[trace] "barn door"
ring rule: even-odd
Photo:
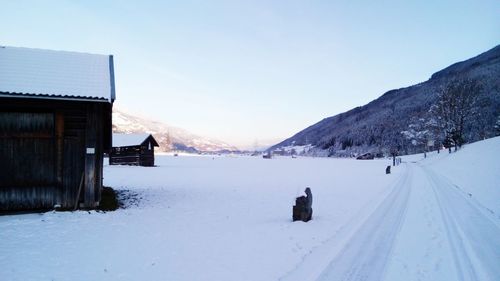
[[[57,178],[56,159],[55,114],[51,113],[9,112],[0,112],[0,209],[40,208],[51,207],[55,204],[57,196],[56,182]]]
[[[80,189],[81,182],[84,170],[84,160],[85,150],[84,146],[86,117],[86,111],[74,109],[65,113],[64,124],[64,134],[63,181],[63,207],[68,208],[72,208],[79,202],[83,200],[83,188]],[[81,194],[77,194],[79,190]]]

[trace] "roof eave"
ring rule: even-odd
[[[34,94],[18,93],[14,93],[0,92],[0,98],[13,98],[36,99],[45,99],[58,100],[77,101],[98,102],[102,102],[113,103],[113,100],[111,101],[107,99],[103,98],[84,97],[64,96],[51,95],[43,94]]]
[[[111,103],[113,103],[115,99],[115,86],[114,67],[114,62],[113,55],[109,55],[109,59],[110,77],[110,93]]]

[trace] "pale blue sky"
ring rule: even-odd
[[[322,119],[367,103],[390,89],[408,86],[428,79],[431,74],[455,62],[469,58],[500,44],[500,4],[499,0],[399,1],[174,1],[1,1],[0,17],[2,21],[0,32],[0,45],[54,49],[115,55],[117,105],[133,111],[189,130],[195,133],[217,138],[242,147],[254,144],[255,140],[262,144],[283,139]]]

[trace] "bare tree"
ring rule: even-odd
[[[455,152],[460,146],[466,142],[464,135],[464,129],[472,123],[477,112],[477,107],[478,95],[482,89],[482,86],[478,80],[466,79],[454,80],[447,84],[438,94],[438,102],[431,108],[431,112],[435,114],[436,120],[444,134],[443,144],[448,148],[455,147]]]

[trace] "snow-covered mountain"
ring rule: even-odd
[[[121,109],[115,107],[113,110],[113,133],[141,133],[145,132],[153,135],[160,145],[159,150],[162,151],[169,151],[176,150],[192,152],[209,152],[232,151],[237,151],[237,148],[221,141],[199,136],[183,129],[160,122],[141,117],[128,113]]]
[[[397,147],[400,152],[404,154],[423,152],[424,146],[415,146],[410,138],[405,138],[402,132],[406,131],[413,125],[411,120],[431,120],[430,107],[437,103],[438,92],[450,82],[456,79],[464,79],[479,80],[483,90],[477,94],[477,105],[480,111],[473,125],[464,127],[464,135],[467,142],[471,142],[495,136],[495,125],[500,115],[500,44],[494,48],[475,57],[452,65],[433,74],[429,80],[413,86],[389,91],[370,103],[331,117],[326,118],[283,141],[273,146],[268,150],[289,150],[295,147],[314,146],[306,154],[321,156],[343,156],[368,152],[382,155],[387,154],[390,147]]]

